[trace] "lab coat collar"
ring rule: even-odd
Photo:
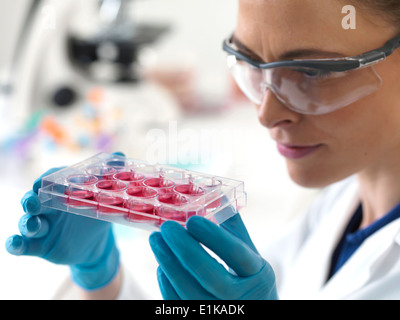
[[[321,289],[318,299],[337,299],[339,291],[344,299],[354,297],[356,291],[377,280],[390,272],[394,265],[400,258],[400,246],[396,239],[400,237],[400,221],[395,221],[367,239],[362,245],[339,271]]]
[[[399,247],[400,245],[400,229],[395,238],[395,240],[396,243]]]
[[[396,262],[400,257],[400,220],[396,220],[369,237],[360,247],[347,262],[327,283],[322,286],[318,296],[319,299],[336,299],[339,293],[345,293],[344,298],[348,297],[351,298],[354,292],[380,278],[389,272]],[[353,197],[352,205],[349,206],[350,210],[347,212],[348,218],[343,220],[346,224],[350,216],[354,211],[354,204],[359,203],[358,191]],[[336,238],[342,235],[343,226],[337,231]]]
[[[312,233],[307,235],[307,239],[298,252],[282,282],[280,289],[283,299],[336,300],[358,298],[358,293],[371,283],[385,275],[400,259],[400,221],[396,220],[367,239],[347,262],[331,279],[327,281],[333,251],[341,237],[351,217],[360,203],[359,190],[357,180],[353,179],[346,182],[346,185],[340,184],[324,199],[324,206],[312,209],[322,217],[312,215],[310,223]]]
[[[324,246],[323,256],[321,256],[321,265],[323,272],[321,272],[318,284],[318,288],[316,291],[319,299],[323,298],[330,286],[334,279],[332,278],[327,282],[329,272],[331,264],[332,254],[348,224],[352,216],[360,203],[360,199],[358,186],[355,179],[345,190],[341,195],[337,202],[333,206],[330,213],[326,218],[321,226],[319,231],[320,235],[318,237],[325,240],[320,244]]]

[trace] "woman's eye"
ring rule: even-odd
[[[296,73],[297,72],[304,74],[306,77],[311,78],[328,78],[332,76],[333,74],[332,72],[328,71],[313,69],[296,69]]]

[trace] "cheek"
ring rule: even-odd
[[[320,150],[308,158],[299,160],[287,160],[287,165],[289,173],[293,181],[304,187],[313,188],[320,188],[344,179],[362,170],[378,160],[381,155],[384,142],[386,141],[385,132],[378,129],[384,122],[382,116],[374,113],[365,105],[359,108],[354,105],[331,114],[317,117],[310,119],[310,126],[315,133],[319,136],[323,145]]]

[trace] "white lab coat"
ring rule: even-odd
[[[300,218],[281,239],[271,244],[263,253],[264,258],[273,266],[277,277],[278,293],[281,299],[360,299],[364,300],[377,299],[400,299],[400,219],[393,222],[369,237],[340,270],[327,282],[327,275],[329,271],[331,256],[351,217],[360,203],[356,178],[353,177],[329,187],[308,211],[305,215]]]

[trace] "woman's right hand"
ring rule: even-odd
[[[37,256],[54,263],[70,266],[74,282],[84,289],[89,290],[99,289],[109,284],[118,272],[119,266],[119,252],[116,246],[112,229],[111,223],[93,219],[48,208],[42,206],[38,196],[42,178],[61,169],[56,168],[48,171],[34,182],[33,189],[25,194],[21,201],[22,206],[25,213],[19,221],[19,229],[21,234],[9,237],[6,241],[6,248],[9,253],[18,256]]]

